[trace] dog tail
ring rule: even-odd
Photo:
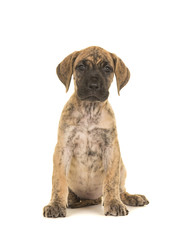
[[[81,199],[70,189],[69,188],[68,199],[68,208],[78,208],[85,207],[93,205],[97,205],[101,203],[102,201],[102,197],[99,198],[94,200],[90,199]]]
[[[93,200],[89,199],[85,199],[81,200],[78,202],[76,202],[68,203],[68,208],[78,208],[90,206],[95,205],[101,204],[102,200],[101,196],[100,198]]]

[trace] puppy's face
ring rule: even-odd
[[[130,77],[130,73],[128,69],[125,65],[122,60],[115,55],[99,47],[90,47],[83,50],[74,52],[65,58],[57,67],[57,74],[62,83],[66,86],[66,91],[68,91],[72,75],[74,79],[76,93],[79,99],[85,101],[99,101],[103,102],[108,98],[109,94],[109,89],[115,73],[116,78],[118,93],[127,83]]]
[[[99,101],[103,102],[108,98],[109,94],[109,88],[113,79],[114,73],[114,65],[112,57],[106,51],[99,49],[92,49],[92,51],[85,51],[79,54],[75,61],[74,66],[73,73],[75,85],[76,92],[78,97],[82,100],[95,101]]]

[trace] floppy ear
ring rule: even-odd
[[[76,51],[69,55],[58,65],[56,69],[56,74],[57,72],[58,77],[65,86],[66,88],[66,92],[68,91],[71,80],[71,79],[73,72],[73,65],[75,60],[79,53],[80,52]]]
[[[112,54],[113,62],[114,60],[115,73],[117,85],[118,94],[120,95],[120,90],[126,85],[129,80],[130,76],[130,72],[129,70],[121,59],[114,54]]]

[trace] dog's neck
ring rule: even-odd
[[[91,116],[93,119],[96,116],[100,115],[103,109],[106,105],[108,101],[108,100],[103,101],[105,102],[96,101],[92,101],[80,100],[80,99],[75,92],[72,96],[73,100],[78,111],[79,111],[84,114]]]

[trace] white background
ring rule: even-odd
[[[141,1],[106,0],[88,1],[48,1],[10,1],[0,2],[0,42],[0,122],[0,159],[1,163],[0,170],[1,208],[0,213],[1,239],[131,239],[192,239],[191,227],[192,201],[191,187],[192,131],[192,20],[190,1],[151,0]],[[130,69],[131,75],[130,81],[121,92],[121,97],[117,95],[115,80],[111,86],[110,100],[116,115],[117,125],[122,156],[127,169],[128,175],[126,184],[128,192],[145,194],[150,201],[149,205],[143,208],[129,208],[130,212],[127,217],[103,217],[103,208],[98,206],[68,211],[67,217],[62,219],[47,219],[42,217],[42,208],[49,202],[51,193],[52,157],[57,137],[57,129],[61,111],[73,91],[73,83],[66,95],[64,87],[57,77],[55,71],[57,64],[66,56],[72,52],[93,45],[100,46],[118,55]]]

